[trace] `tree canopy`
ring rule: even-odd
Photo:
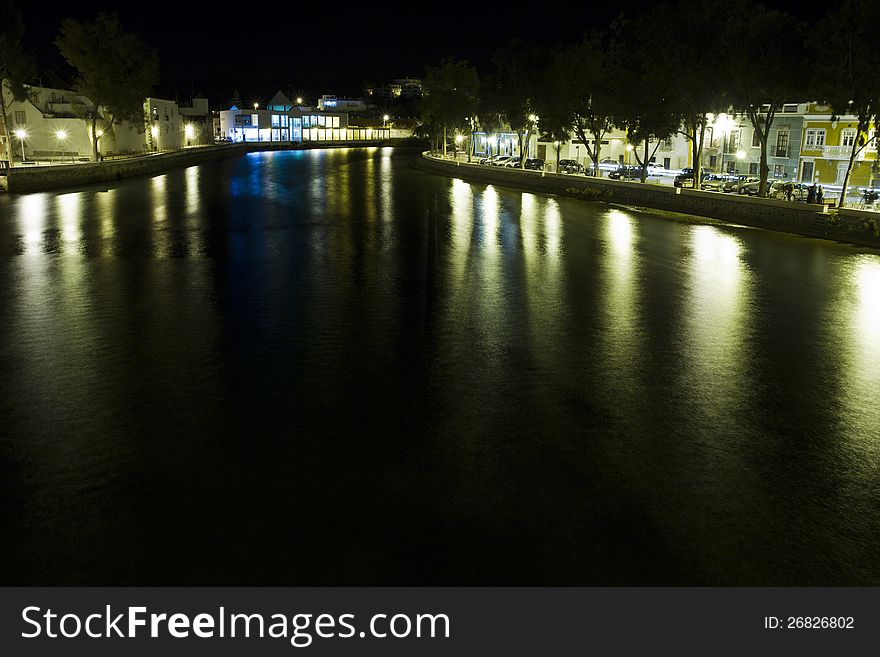
[[[103,108],[105,117],[109,117],[109,128],[122,119],[134,122],[143,122],[143,103],[158,81],[158,56],[145,46],[137,35],[124,31],[115,14],[100,13],[93,21],[81,22],[71,19],[64,20],[56,40],[56,44],[64,58],[78,73],[76,87],[78,91],[89,98],[95,105],[92,121],[93,155],[97,159],[96,125],[99,108]]]

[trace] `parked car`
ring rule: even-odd
[[[693,167],[687,167],[682,169],[680,173],[674,177],[673,183],[675,187],[693,187]],[[705,168],[701,170],[701,181],[706,179],[707,176],[715,174],[716,172]]]
[[[544,159],[536,158],[530,158],[525,160],[525,169],[534,170],[538,170],[543,171],[545,163]]]
[[[809,186],[802,183],[779,181],[775,181],[769,186],[768,197],[783,200],[789,200],[789,188],[791,193],[790,200],[795,201],[801,201],[806,202],[809,191]]]
[[[482,164],[492,165],[498,158],[505,157],[499,154],[493,154],[495,155],[488,156],[480,159],[478,163]]]
[[[739,194],[754,196],[758,195],[760,184],[760,179],[756,177],[750,182],[742,184],[739,189]],[[777,182],[781,183],[782,181],[767,180],[768,193],[774,182]]]
[[[611,158],[604,158],[599,161],[599,168],[603,170],[609,170],[613,171],[617,169],[622,166],[620,162]]]
[[[507,162],[511,160],[513,156],[505,155],[500,155],[492,158],[488,163],[492,166],[505,166]]]
[[[620,179],[624,180],[628,179],[631,180],[635,179],[640,180],[642,175],[642,166],[620,166],[618,169],[608,174],[608,179]]]
[[[718,191],[722,192],[727,190],[724,188],[732,182],[730,174],[710,174],[702,178],[700,186],[700,190]]]
[[[569,174],[574,173],[583,173],[585,170],[583,165],[574,160],[568,159],[561,159],[558,163],[557,170],[561,173],[565,173]]]
[[[760,180],[758,177],[746,175],[738,175],[727,184],[722,191],[734,193],[742,193],[740,189],[744,186]]]

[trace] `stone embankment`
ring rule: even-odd
[[[254,142],[196,147],[174,151],[112,160],[96,163],[82,163],[66,165],[32,166],[16,166],[4,176],[0,176],[0,191],[5,190],[13,193],[22,192],[48,191],[97,183],[110,182],[135,176],[156,174],[178,167],[190,166],[208,161],[241,155],[248,152],[261,151],[394,145],[403,140],[346,142],[294,144],[274,142]]]
[[[575,175],[559,174],[473,164],[438,158],[423,153],[413,161],[417,168],[432,173],[459,178],[466,181],[504,186],[530,191],[568,196],[709,218],[730,223],[841,241],[880,248],[878,233],[879,213],[844,209],[839,212],[822,205],[759,198],[730,194]]]

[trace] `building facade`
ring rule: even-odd
[[[220,133],[223,139],[235,142],[348,142],[385,140],[390,138],[392,132],[386,128],[349,126],[348,112],[339,110],[332,111],[299,107],[293,104],[279,91],[265,108],[241,109],[234,106],[219,113]]]
[[[90,99],[71,90],[26,85],[27,99],[14,102],[8,92],[6,97],[12,142],[11,154],[16,162],[73,162],[91,159],[93,152],[92,119],[97,114],[95,135],[98,141],[98,152],[101,157],[140,154],[147,152],[213,143],[207,98],[196,98],[191,107],[179,107],[175,101],[155,98],[145,98],[142,121],[112,121],[103,108],[96,108]]]

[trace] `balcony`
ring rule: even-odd
[[[847,160],[850,158],[852,151],[852,146],[824,146],[822,150],[822,157],[826,159],[837,160]]]

